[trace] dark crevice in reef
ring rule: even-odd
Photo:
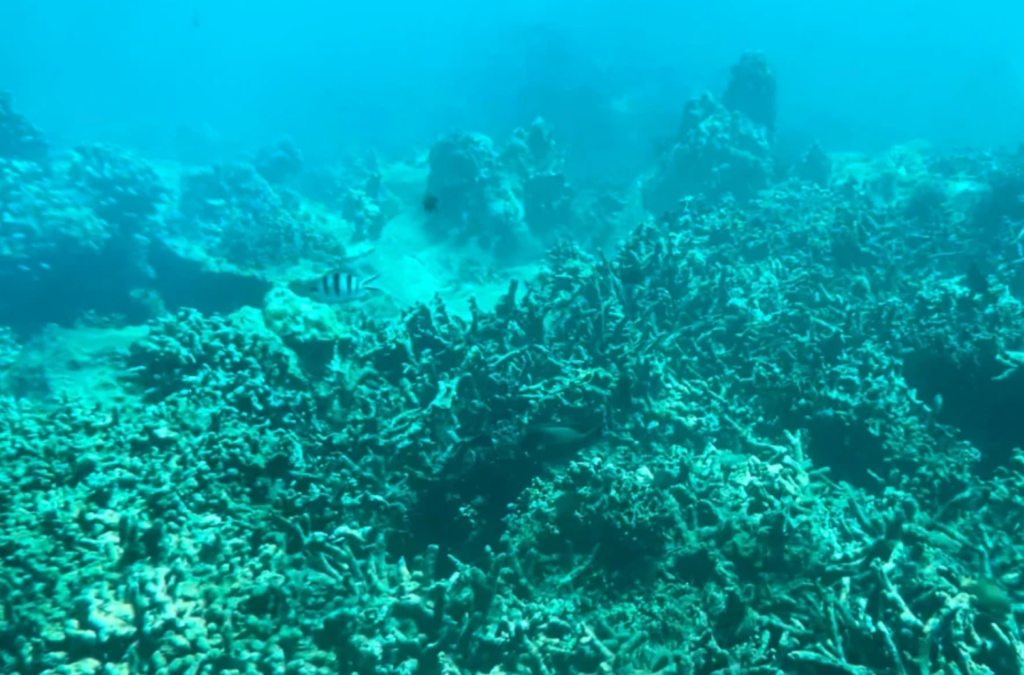
[[[508,529],[508,517],[513,506],[530,484],[578,455],[580,451],[598,439],[597,427],[592,427],[589,433],[577,434],[569,429],[554,425],[555,436],[546,435],[553,425],[535,425],[514,440],[469,452],[463,457],[456,456],[449,465],[439,469],[436,475],[411,478],[410,483],[417,492],[416,508],[411,511],[412,536],[406,554],[413,555],[427,546],[436,544],[444,553],[450,553],[465,562],[477,562],[485,558],[487,547],[498,548]]]
[[[873,492],[881,486],[875,476],[885,476],[888,470],[885,450],[882,439],[868,430],[864,424],[848,422],[835,415],[821,415],[810,419],[795,417],[785,423],[784,428],[802,428],[807,430],[809,436],[805,452],[815,468],[829,467],[829,478]]]
[[[464,561],[475,561],[481,558],[486,548],[498,546],[507,528],[506,520],[510,507],[535,478],[544,470],[544,465],[531,459],[510,457],[494,462],[482,462],[462,472],[426,481],[418,488],[417,507],[411,515],[413,537],[408,553],[413,554],[431,544],[437,544],[443,552],[452,554]]]
[[[20,333],[33,333],[51,323],[70,327],[88,310],[100,315],[121,315],[128,323],[142,323],[150,317],[143,307],[132,300],[129,291],[140,283],[141,277],[135,269],[125,265],[122,253],[111,246],[99,255],[84,255],[65,259],[58,273],[41,274],[30,283],[6,283],[0,302],[0,325],[8,326]]]
[[[140,254],[117,242],[98,253],[66,259],[58,272],[39,275],[32,284],[18,285],[16,292],[4,292],[0,299],[0,325],[8,326],[25,335],[36,333],[49,323],[70,327],[88,313],[105,316],[116,316],[128,324],[140,324],[152,318],[155,308],[147,299],[159,296],[162,307],[172,311],[185,307],[208,313],[228,314],[245,306],[261,306],[271,284],[253,275],[211,268],[209,264],[180,255],[155,238],[148,248],[145,260],[152,274],[145,273],[140,266],[132,262]]]
[[[917,389],[919,398],[932,405],[938,395],[942,400],[937,413],[936,422],[952,427],[959,437],[969,442],[980,451],[981,457],[976,471],[983,477],[990,477],[995,470],[1008,464],[1014,448],[1024,446],[1024,425],[1020,422],[1024,411],[1024,373],[1018,371],[1003,379],[993,379],[1005,372],[1006,367],[992,360],[982,363],[966,365],[920,353],[906,358],[905,377],[909,385]]]
[[[504,471],[493,470],[474,478],[481,482],[475,485],[441,481],[430,484],[422,493],[416,513],[412,517],[414,537],[409,548],[410,553],[422,550],[424,545],[437,544],[443,553],[449,553],[465,561],[475,561],[481,558],[486,546],[497,546],[506,529],[505,520],[509,506],[532,479],[531,474],[515,467],[503,467]],[[473,520],[468,517],[471,512]]]
[[[254,276],[227,271],[211,271],[204,263],[189,259],[174,252],[172,248],[155,241],[150,252],[150,262],[157,276],[151,284],[163,300],[167,308],[173,311],[182,307],[194,308],[204,313],[215,313],[228,314],[245,306],[262,306],[264,296],[271,289],[271,284]]]

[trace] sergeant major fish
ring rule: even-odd
[[[327,304],[344,304],[365,299],[384,291],[371,284],[380,276],[376,274],[363,277],[351,271],[337,270],[312,280],[306,280],[295,282],[290,285],[292,291],[299,295]]]

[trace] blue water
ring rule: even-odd
[[[12,90],[24,112],[58,145],[103,140],[131,146],[148,156],[174,154],[175,131],[179,126],[204,127],[227,148],[251,148],[290,134],[313,160],[334,158],[340,150],[362,145],[399,153],[452,128],[470,128],[500,137],[543,112],[590,172],[641,163],[636,136],[656,137],[675,131],[681,101],[705,88],[720,91],[731,63],[746,49],[765,50],[780,73],[779,125],[820,138],[828,150],[871,150],[922,137],[937,145],[1011,143],[1024,136],[1024,51],[1016,35],[1024,20],[1024,5],[1014,2],[918,2],[883,0],[825,5],[819,2],[560,2],[474,3],[182,0],[80,2],[76,0],[4,0],[0,5],[0,88]],[[609,109],[610,101],[633,96],[629,115]]]

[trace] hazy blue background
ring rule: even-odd
[[[1024,3],[873,0],[833,3],[814,1],[679,2],[521,1],[516,3],[305,0],[0,0],[0,88],[12,89],[20,108],[59,142],[107,140],[131,144],[150,154],[171,154],[173,132],[178,125],[208,126],[230,145],[253,146],[290,133],[312,159],[329,159],[356,142],[398,153],[453,127],[478,129],[501,137],[539,112],[553,119],[557,136],[597,168],[631,164],[649,155],[651,139],[675,129],[683,99],[704,88],[720,89],[731,64],[747,48],[767,51],[780,76],[780,126],[819,136],[830,150],[875,149],[920,136],[936,143],[1010,143],[1024,139],[1024,61],[1017,37],[1024,22]]]

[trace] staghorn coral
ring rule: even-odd
[[[191,407],[215,415],[218,408],[229,407],[259,422],[274,425],[293,425],[309,421],[311,401],[305,392],[309,386],[296,364],[292,353],[284,349],[279,338],[262,327],[262,319],[254,311],[237,313],[229,320],[205,319],[195,311],[181,310],[175,315],[159,319],[151,328],[147,337],[133,345],[127,363],[145,400],[163,400],[174,394],[182,396]]]

